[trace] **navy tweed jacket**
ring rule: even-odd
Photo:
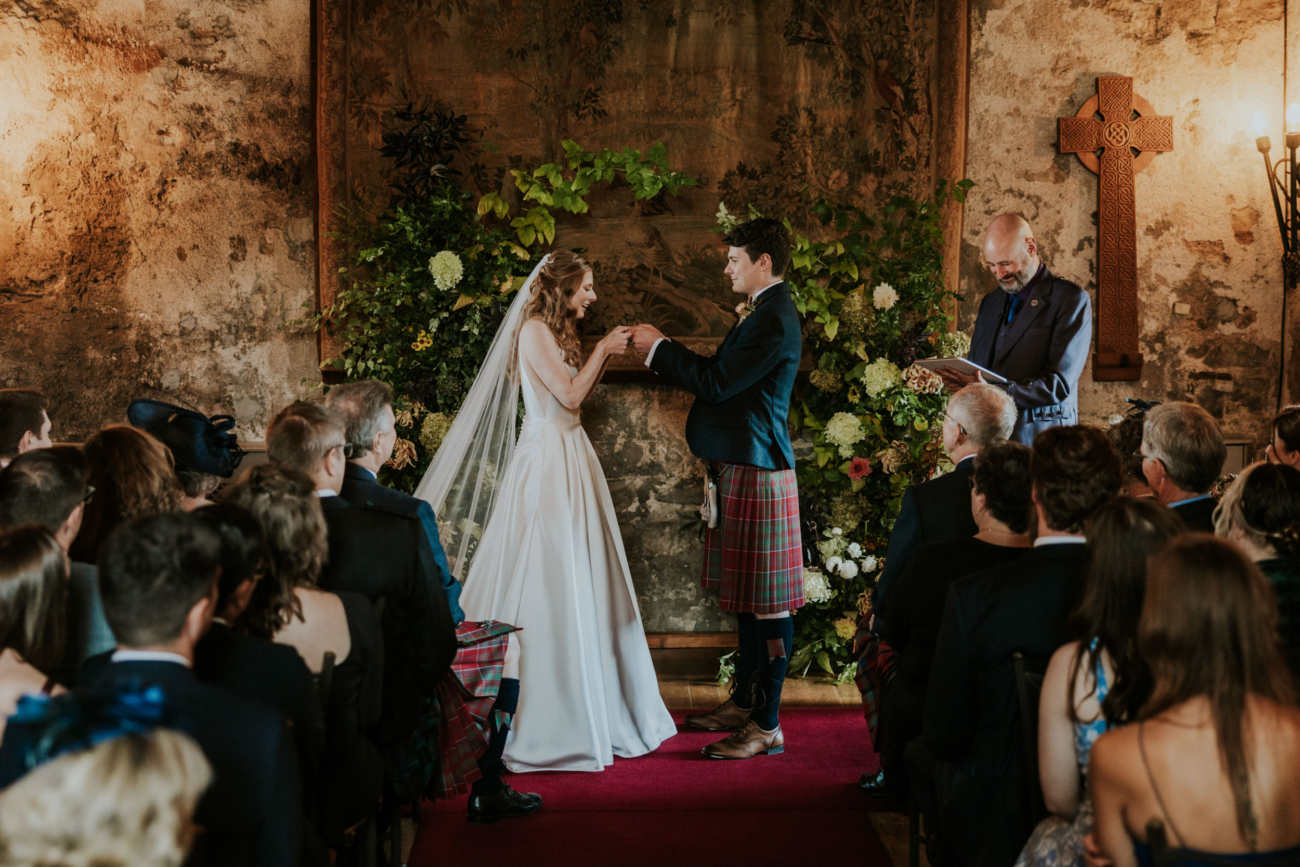
[[[748,464],[770,470],[792,469],[795,461],[788,430],[790,401],[802,351],[801,325],[788,283],[782,282],[762,291],[751,313],[731,329],[713,357],[702,356],[671,340],[662,341],[654,352],[650,367],[668,382],[696,396],[685,427],[691,452],[702,459],[731,464]]]

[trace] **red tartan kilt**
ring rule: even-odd
[[[802,550],[796,473],[792,470],[767,470],[744,464],[714,464],[721,472],[718,482],[719,527],[706,530],[703,586],[720,593],[720,607],[727,611],[761,614],[775,614],[799,608],[804,604]]]
[[[499,622],[476,623],[465,621],[457,629],[457,638],[460,645],[451,670],[435,688],[434,705],[440,719],[438,777],[435,781],[435,796],[444,799],[468,792],[473,782],[481,777],[477,761],[487,746],[491,731],[490,716],[498,692],[508,644],[508,634],[518,628]]]

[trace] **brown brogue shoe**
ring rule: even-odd
[[[692,728],[708,731],[728,731],[735,730],[743,726],[748,720],[752,710],[739,707],[733,700],[729,699],[708,713],[689,715],[685,717],[685,724]]]
[[[772,731],[762,730],[753,719],[746,721],[745,725],[721,741],[709,745],[701,751],[706,757],[718,759],[746,759],[759,755],[775,755],[784,752],[783,733],[779,725]]]

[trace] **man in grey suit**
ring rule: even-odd
[[[1036,241],[1028,222],[1016,214],[1001,214],[988,225],[983,242],[984,261],[1002,291],[988,293],[980,304],[968,359],[1008,379],[1005,389],[1017,405],[1018,415],[1012,439],[1030,445],[1036,433],[1052,427],[1078,424],[1078,381],[1085,365],[1093,329],[1089,295],[1078,285],[1053,274],[1039,259]],[[982,378],[949,371],[939,371],[951,392]]]

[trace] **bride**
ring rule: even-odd
[[[590,358],[583,364],[576,324],[596,298],[591,267],[574,253],[562,251],[545,256],[520,290],[457,417],[415,494],[429,501],[438,517],[453,573],[465,583],[461,604],[470,620],[499,620],[519,626],[521,695],[504,759],[514,772],[549,770],[600,771],[616,757],[635,757],[654,750],[677,729],[661,699],[612,502],[601,466],[580,423],[579,408],[598,382],[611,356],[627,349],[631,329],[619,326],[597,344]],[[516,445],[517,401],[521,388],[526,413]]]

